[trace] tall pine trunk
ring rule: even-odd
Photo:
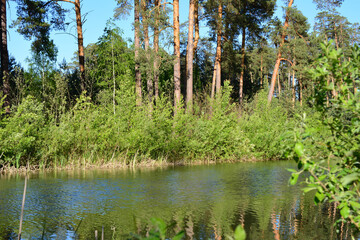
[[[272,76],[271,83],[268,96],[268,103],[271,103],[271,101],[273,97],[276,81],[280,65],[281,61],[282,53],[282,47],[285,41],[286,35],[287,37],[286,31],[289,25],[289,14],[291,13],[287,9],[285,21],[283,28],[283,30],[281,36],[281,40],[278,51],[276,61],[273,72]],[[293,4],[294,0],[289,0],[288,7],[289,8],[291,8],[292,4]]]
[[[219,1],[218,11],[217,28],[217,39],[216,58],[215,65],[214,69],[216,69],[216,76],[215,80],[216,84],[216,94],[220,94],[221,92],[221,50],[222,30],[222,12],[223,10],[221,1]]]
[[[216,66],[217,68],[216,64],[215,64],[213,72],[212,84],[211,93],[211,99],[214,99],[215,93],[216,77],[216,71],[217,73]]]
[[[263,84],[263,53],[261,50],[260,55],[261,53],[260,66],[260,85],[262,88]]]
[[[174,0],[173,3],[173,17],[174,37],[174,52],[175,56],[174,71],[174,103],[175,109],[177,109],[180,103],[181,99],[181,93],[180,72],[180,43],[179,12],[179,0]]]
[[[77,26],[78,44],[78,48],[79,62],[80,72],[81,88],[81,92],[86,91],[85,72],[85,60],[84,55],[83,36],[82,26],[81,11],[80,0],[75,0],[75,4],[76,22]]]
[[[199,31],[199,0],[195,0],[194,13],[195,29],[194,46],[194,57],[196,54],[196,52],[198,44],[200,38]]]
[[[295,77],[295,70],[293,70],[292,75],[292,96],[293,106],[295,106],[296,96],[296,92]]]
[[[188,39],[187,47],[186,64],[186,77],[187,81],[186,88],[186,101],[188,110],[192,111],[191,110],[193,102],[193,60],[194,46],[193,41],[194,41],[193,37],[194,25],[194,16],[195,0],[190,0],[189,9],[189,18]]]
[[[245,61],[245,40],[246,40],[245,36],[246,32],[246,28],[244,26],[242,29],[242,38],[241,55],[242,53],[241,60],[241,71],[239,83],[239,103],[241,104],[243,100],[243,81],[244,77]]]
[[[10,94],[11,92],[9,78],[9,60],[7,42],[7,26],[6,5],[6,0],[1,0],[0,6],[1,24],[1,32],[0,30],[1,38],[0,44],[1,54],[1,68],[2,78],[0,82],[2,82],[3,87],[2,85],[3,94],[7,96],[6,97],[4,103],[4,107],[7,113],[11,112],[10,111]]]
[[[154,60],[154,77],[155,95],[155,99],[157,100],[159,96],[159,51],[159,32],[160,4],[161,3],[160,0],[155,0],[155,9],[156,7],[155,13],[155,17],[154,36],[154,49],[155,53]]]
[[[149,40],[149,32],[148,27],[149,29],[148,21],[147,4],[147,0],[141,0],[142,14],[142,18],[144,37],[144,42],[147,67],[146,70],[147,85],[148,99],[149,103],[152,104],[153,98],[153,91],[154,93],[153,84],[153,77],[151,73],[151,69],[150,64],[151,60],[150,59],[150,54],[149,45],[150,47]]]
[[[140,38],[140,33],[139,6],[139,0],[135,0],[134,3],[134,13],[135,31],[134,35],[135,55],[135,71],[136,91],[136,106],[140,106],[142,102],[142,97],[141,80],[141,76],[139,58]]]

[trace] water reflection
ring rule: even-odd
[[[295,167],[289,162],[246,163],[147,170],[97,170],[42,173],[32,175],[29,182],[23,227],[23,239],[93,239],[95,230],[100,232],[104,226],[105,239],[125,239],[131,237],[129,233],[146,235],[150,228],[149,219],[153,217],[163,218],[170,226],[169,233],[177,233],[181,228],[185,230],[188,239],[223,239],[227,235],[231,235],[233,230],[239,224],[243,225],[249,239],[350,239],[351,232],[345,223],[338,234],[332,226],[335,220],[336,206],[331,205],[313,206],[313,195],[303,195],[298,186],[288,187],[289,172],[285,169]],[[0,239],[15,238],[18,229],[23,183],[23,177],[16,175],[14,176],[0,176]]]

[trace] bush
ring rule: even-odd
[[[18,167],[22,164],[24,165],[27,160],[40,157],[40,150],[44,142],[43,135],[46,130],[45,121],[45,116],[43,106],[44,105],[36,100],[32,96],[28,96],[16,109],[12,109],[13,114],[3,120],[3,125],[0,129],[0,151],[3,155],[0,164],[5,165],[9,165]]]

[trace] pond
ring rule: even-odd
[[[292,162],[258,162],[256,163],[245,163],[176,167],[160,169],[113,170],[86,170],[47,172],[31,174],[29,181],[25,207],[22,238],[27,239],[94,239],[95,230],[101,232],[103,226],[106,239],[128,239],[133,234],[147,234],[151,217],[162,218],[169,226],[169,232],[174,232],[184,228],[189,238],[200,239],[221,239],[230,234],[239,223],[244,226],[248,239],[348,239],[350,234],[345,225],[338,234],[332,226],[334,222],[334,209],[331,205],[314,206],[312,193],[304,195],[301,191],[301,186],[289,186],[288,181],[290,174],[287,169],[296,167]],[[19,175],[0,176],[0,239],[15,238],[19,227],[22,194],[24,183],[24,177]]]

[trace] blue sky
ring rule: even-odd
[[[101,36],[106,25],[107,20],[113,16],[113,11],[116,6],[115,0],[104,0],[100,1],[92,0],[83,0],[82,13],[87,13],[86,21],[84,25],[84,42],[85,46],[90,43],[96,42],[100,36]],[[9,29],[8,37],[9,51],[10,55],[14,56],[17,62],[20,62],[22,66],[27,66],[26,59],[31,56],[30,49],[30,42],[26,40],[13,29]],[[61,32],[51,33],[59,51],[58,56],[58,62],[62,62],[64,58],[69,62],[71,61],[77,48],[77,40],[72,36]],[[358,12],[360,9],[360,0],[345,0],[342,7],[339,10],[342,15],[347,17],[350,22],[360,22],[360,18]],[[302,13],[307,17],[312,25],[317,12],[312,0],[295,0],[295,4]],[[123,30],[123,35],[124,39],[132,39],[134,34],[132,25],[133,21],[133,16],[132,14],[125,19],[116,20],[116,24]],[[186,22],[188,15],[188,0],[180,0],[180,19],[181,23]],[[16,3],[10,0],[10,8],[8,12],[8,25],[16,18]],[[285,5],[283,0],[278,0],[278,5],[276,13],[277,16],[282,17],[283,13],[281,6]],[[70,3],[62,3],[64,7],[70,9],[69,18],[75,18],[75,14]],[[76,26],[72,23],[67,30],[67,32],[76,33]],[[202,31],[201,34],[206,34],[206,27],[201,27]],[[205,22],[201,22],[202,26],[206,24]]]

